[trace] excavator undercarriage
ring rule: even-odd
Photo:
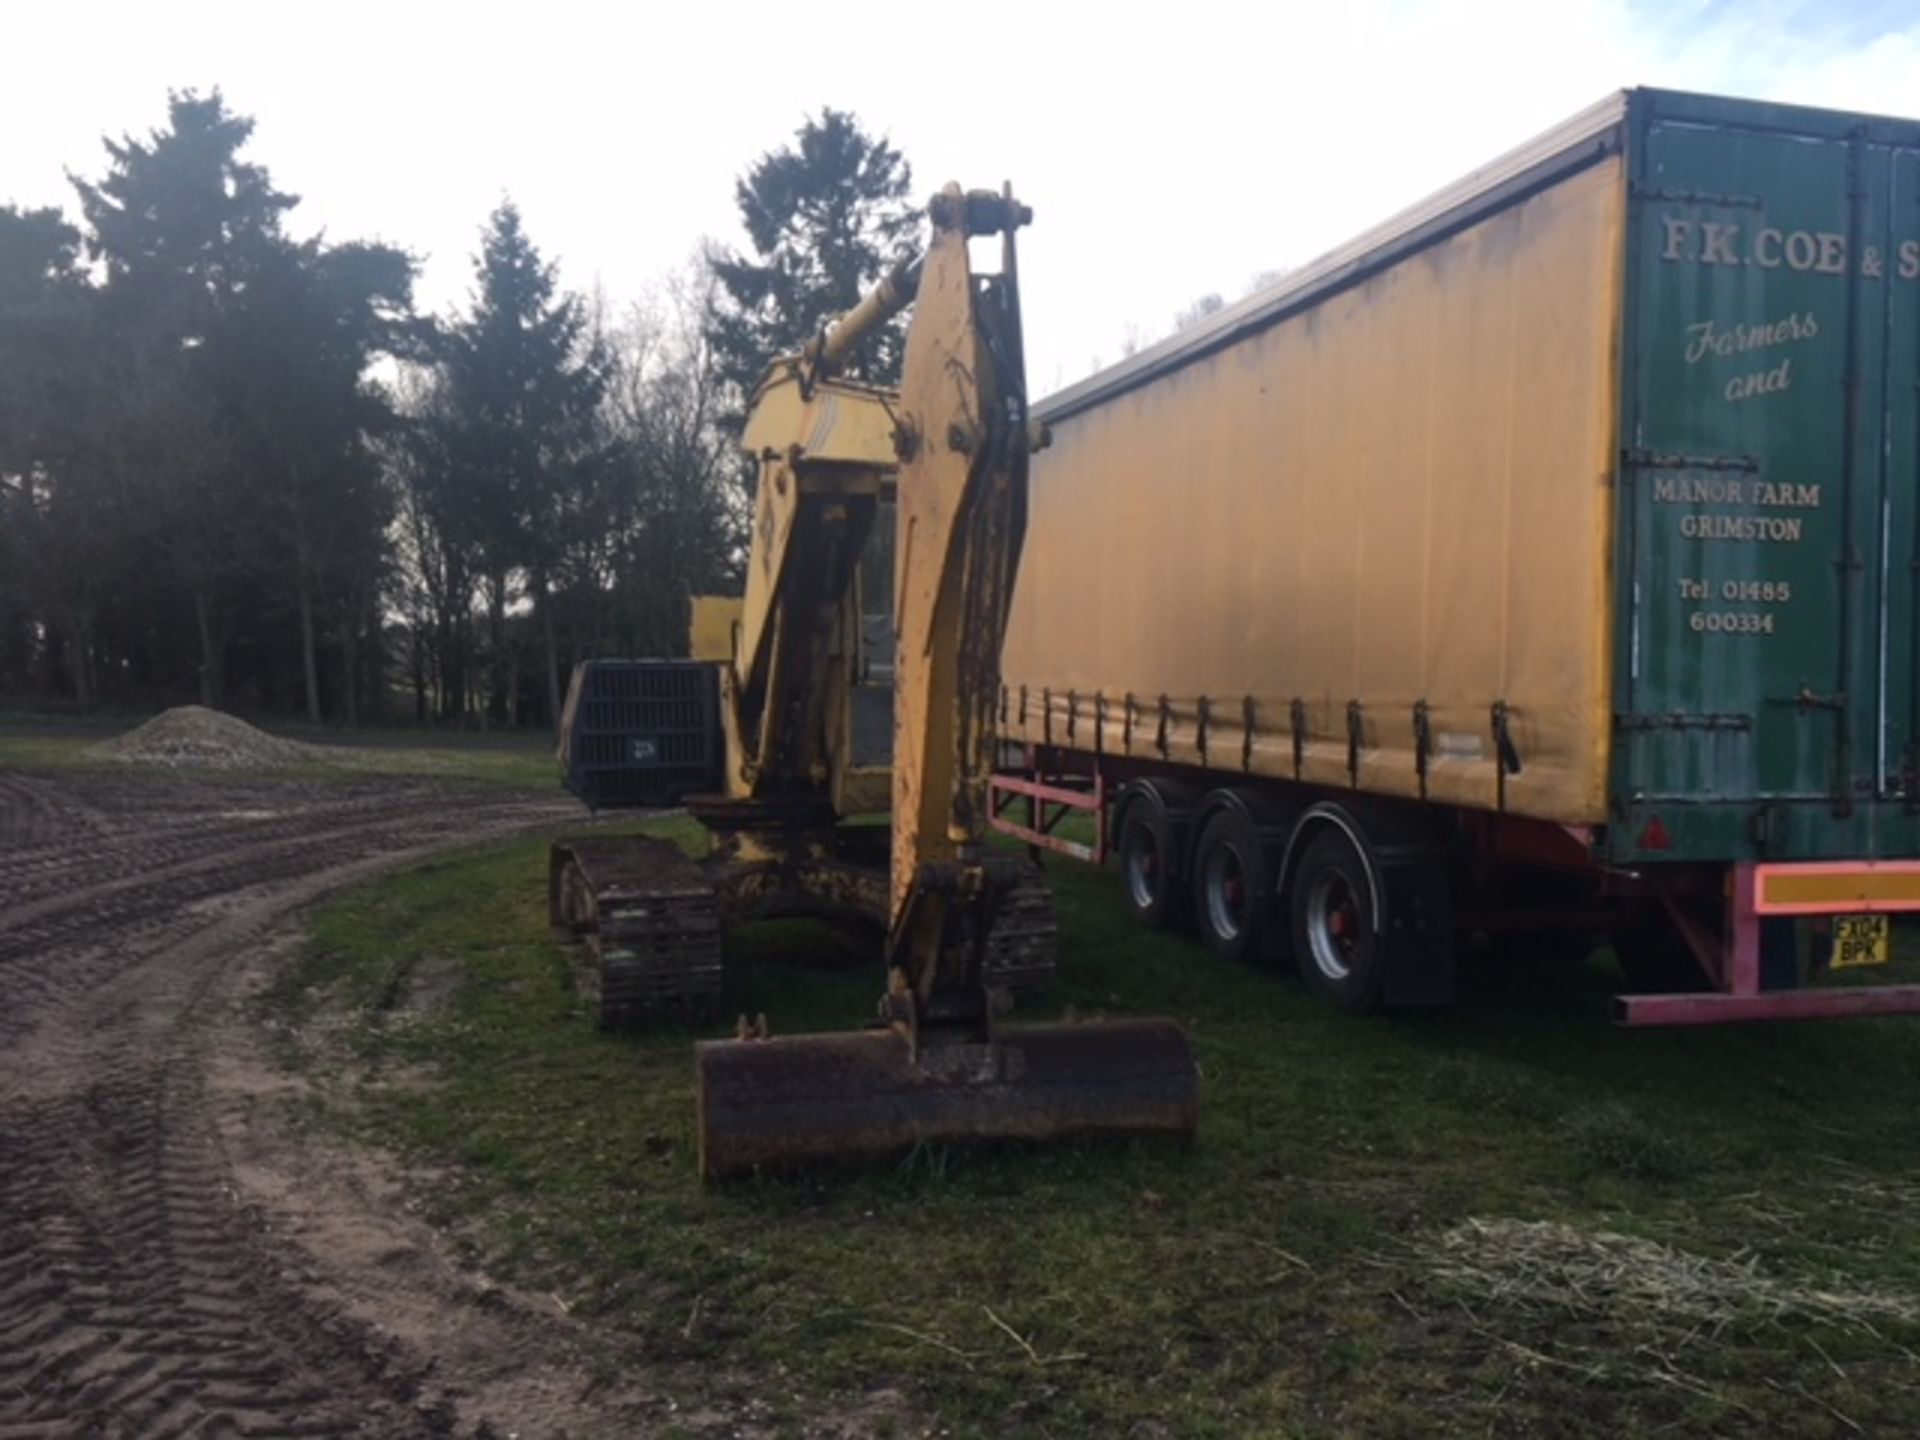
[[[826,920],[872,940],[884,933],[887,914],[887,831],[877,825],[840,826],[785,859],[744,860],[718,842],[706,859],[694,860],[671,841],[640,834],[585,835],[557,840],[549,852],[549,913],[556,937],[581,943],[578,986],[591,1000],[601,1029],[622,1030],[664,1022],[708,1022],[723,1013],[725,934],[734,925],[758,920],[802,917]],[[1039,865],[1022,859],[992,923],[983,974],[997,1007],[1009,1008],[1014,997],[1044,989],[1054,980],[1057,928],[1050,889]]]

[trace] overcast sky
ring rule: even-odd
[[[985,187],[1010,179],[1038,213],[1021,251],[1031,378],[1045,393],[1118,358],[1126,338],[1157,339],[1179,309],[1211,290],[1235,299],[1255,273],[1301,263],[1623,85],[1653,84],[1920,116],[1920,4],[1913,0],[1826,0],[1822,3],[1578,0],[1268,3],[932,4],[685,3],[650,5],[351,3],[170,3],[8,6],[0,87],[0,201],[71,204],[63,173],[100,174],[102,133],[143,132],[162,121],[167,89],[221,86],[234,108],[258,120],[251,155],[302,198],[296,228],[400,243],[422,257],[421,303],[442,310],[464,299],[479,223],[504,194],[519,201],[532,235],[573,287],[601,286],[616,305],[642,296],[710,236],[740,244],[731,191],[737,174],[823,104],[851,110],[907,154],[920,195],[950,179]]]

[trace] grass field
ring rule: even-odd
[[[543,847],[520,842],[462,857],[346,893],[311,915],[309,947],[270,1001],[291,1064],[307,1064],[320,1088],[314,1118],[453,1173],[435,1201],[497,1268],[619,1328],[647,1356],[735,1391],[768,1374],[823,1398],[897,1385],[956,1435],[1898,1435],[1920,1431],[1920,1029],[1895,1021],[1661,1033],[1617,1031],[1605,1022],[1610,963],[1467,973],[1459,1006],[1443,1014],[1363,1020],[1330,1012],[1288,977],[1225,965],[1190,941],[1137,934],[1121,915],[1112,878],[1071,863],[1053,867],[1063,932],[1059,990],[1026,1010],[1170,1014],[1190,1027],[1204,1075],[1199,1144],[916,1153],[900,1164],[703,1190],[694,1177],[689,1032],[616,1039],[599,1036],[569,989],[569,959],[545,932]],[[853,1024],[871,1011],[876,962],[811,926],[784,924],[743,936],[734,997],[788,1032]],[[316,1037],[342,1023],[360,1063],[336,1074]]]

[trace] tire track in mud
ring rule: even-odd
[[[53,799],[50,785],[17,772],[0,772],[0,843],[19,849],[57,842],[63,831],[73,823]]]
[[[118,846],[71,862],[65,883],[40,896],[0,907],[0,966],[44,940],[44,932],[71,933],[76,915],[82,925],[96,926],[103,917],[131,918],[154,908],[178,908],[179,904],[297,873],[304,865],[356,846],[392,849],[396,841],[455,840],[469,827],[530,814],[524,803],[461,808],[457,822],[360,810],[343,815],[321,814],[250,826],[232,824],[196,837],[191,846],[174,843]]]
[[[30,844],[10,837],[4,808],[0,806],[0,842],[12,842],[9,863],[0,874],[0,926],[25,918],[11,913],[41,899],[71,897],[78,876],[83,883],[99,884],[103,859],[110,856],[116,875],[145,874],[166,863],[231,851],[238,842],[257,843],[311,832],[367,815],[392,817],[397,808],[429,809],[428,797],[444,798],[445,792],[420,787],[386,795],[356,795],[341,799],[335,786],[317,795],[291,791],[264,808],[260,789],[236,792],[226,789],[202,794],[193,789],[194,804],[126,813],[102,812],[102,822],[87,832],[61,834],[58,838]],[[10,777],[0,776],[0,788]]]
[[[81,991],[101,989],[159,943],[212,922],[228,899],[265,886],[286,885],[359,856],[457,843],[464,837],[524,822],[529,810],[524,804],[505,803],[460,810],[458,818],[385,817],[327,829],[272,833],[237,831],[213,837],[211,852],[170,864],[143,864],[139,852],[116,858],[105,880],[0,911],[0,993],[10,998],[0,1013],[0,1043],[15,1040],[62,1000]],[[62,956],[62,963],[47,964],[50,955]]]
[[[163,827],[65,826],[79,869],[109,876],[88,888],[0,911],[0,1436],[436,1435],[456,1430],[456,1406],[431,1377],[431,1361],[317,1298],[263,1216],[241,1201],[207,1093],[205,1012],[230,957],[278,918],[336,888],[448,846],[576,818],[565,804],[387,788],[337,807],[334,816],[297,815],[266,845],[247,823],[189,824],[191,842],[169,843]],[[60,821],[59,785],[21,786],[3,776],[6,823],[46,830],[48,809]],[[285,788],[230,789],[219,803],[285,804]]]

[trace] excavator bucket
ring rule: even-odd
[[[987,1042],[942,1044],[913,1055],[907,1038],[891,1030],[705,1042],[696,1046],[696,1088],[701,1172],[708,1181],[793,1168],[830,1160],[874,1160],[903,1153],[920,1144],[1140,1136],[1191,1139],[1198,1120],[1198,1078],[1187,1038],[1177,1025],[1158,1018],[1008,1027]]]

